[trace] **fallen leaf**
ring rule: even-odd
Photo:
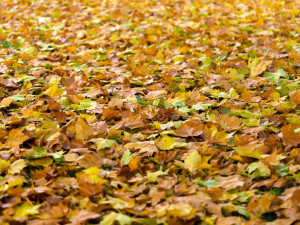
[[[198,125],[198,124],[192,121],[187,121],[183,123],[182,124],[176,131],[175,131],[178,136],[183,137],[192,137],[201,135],[203,132],[203,126],[202,124]]]
[[[12,129],[9,133],[7,140],[5,144],[10,148],[19,149],[20,145],[24,143],[23,142],[29,139],[29,137],[25,134],[23,133],[23,129]]]
[[[21,170],[27,166],[26,163],[24,159],[21,159],[14,161],[10,166],[9,170],[8,168],[8,173],[13,174],[20,173]]]

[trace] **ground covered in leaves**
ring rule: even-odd
[[[47,0],[41,1],[19,0],[2,0],[0,7],[0,224],[27,224],[31,225],[82,224],[119,225],[140,224],[199,224],[203,225],[260,224],[299,224],[300,218],[300,82],[299,6],[296,1],[260,0],[254,1],[238,0],[226,1],[198,0],[105,0],[101,1],[85,0]]]

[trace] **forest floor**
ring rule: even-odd
[[[42,0],[1,0],[0,8],[0,224],[56,225],[60,224],[91,225],[133,224],[210,225],[256,224],[289,225],[300,224],[300,21],[298,1],[260,0],[194,0]]]

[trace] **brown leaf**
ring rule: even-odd
[[[228,115],[224,114],[219,117],[219,121],[222,127],[224,127],[226,129],[236,129],[240,128],[241,121],[242,120],[235,116],[233,116],[229,117]]]
[[[196,122],[190,121],[186,121],[175,131],[178,136],[183,137],[193,137],[201,135],[203,132],[203,124],[197,124]]]
[[[81,222],[85,222],[90,219],[95,219],[101,216],[99,215],[101,214],[97,214],[97,213],[84,210],[80,210],[75,216],[71,218],[72,224],[77,225],[79,225],[83,223]]]
[[[79,117],[75,124],[75,136],[77,140],[85,140],[88,136],[92,135],[93,132],[83,118]]]
[[[287,124],[281,128],[282,136],[283,140],[286,145],[297,146],[300,142],[300,132],[295,132],[295,129],[298,127],[294,124]]]

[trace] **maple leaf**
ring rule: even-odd
[[[7,98],[2,99],[2,101],[0,103],[0,107],[6,107],[10,105],[14,99],[14,98],[9,97]]]
[[[294,124],[287,124],[289,125],[284,125],[281,129],[282,136],[283,140],[286,145],[297,146],[300,142],[300,132],[295,132],[295,129],[298,127]]]
[[[132,218],[121,213],[111,212],[109,214],[105,215],[103,219],[100,223],[100,225],[113,225],[115,222],[116,221],[121,225],[128,225],[132,224],[136,220]]]
[[[55,97],[60,96],[64,93],[64,89],[58,87],[58,81],[55,82],[55,83],[48,88],[45,92],[45,94],[51,97]]]
[[[94,110],[96,108],[97,104],[97,102],[93,101],[90,99],[87,99],[83,100],[79,100],[79,104],[72,104],[69,106],[75,110]]]
[[[271,60],[267,61],[263,61],[259,62],[258,59],[256,59],[253,61],[254,65],[252,65],[250,75],[250,77],[254,77],[259,75],[264,72],[267,68],[269,66],[273,63],[272,62]]]
[[[83,173],[77,173],[76,176],[79,188],[79,191],[82,196],[89,197],[96,195],[102,192],[102,179],[97,176],[96,174],[88,174],[90,175]]]
[[[94,138],[89,141],[96,143],[97,147],[97,150],[101,150],[106,148],[110,148],[113,145],[118,143],[114,140],[107,139],[101,138]]]
[[[141,116],[142,115],[135,115],[128,117],[123,119],[123,120],[125,127],[127,127],[131,129],[141,128],[141,127],[145,126],[145,124]]]
[[[19,149],[20,145],[24,143],[23,142],[29,139],[29,137],[25,134],[23,134],[23,129],[12,129],[9,133],[7,140],[5,143],[9,148]]]
[[[76,213],[76,214],[71,220],[72,224],[79,225],[83,223],[81,222],[84,222],[90,219],[95,219],[101,216],[99,215],[101,214],[94,213],[96,212],[92,212],[85,210],[80,210],[80,211]]]
[[[202,169],[206,169],[210,167],[212,165],[208,164],[208,162],[211,157],[212,156],[207,156],[201,157],[197,150],[194,150],[185,158],[184,163],[185,165],[192,173],[198,170]]]
[[[51,224],[99,224],[103,225],[158,224],[240,224],[249,221],[253,223],[292,224],[299,220],[300,193],[297,186],[300,177],[299,154],[300,125],[299,106],[300,102],[299,65],[298,5],[296,1],[259,1],[259,7],[253,7],[252,1],[155,1],[151,0],[137,1],[77,1],[73,2],[44,0],[42,5],[32,1],[2,0],[0,8],[0,110],[0,179],[1,209],[0,224],[28,224],[32,225]]]
[[[26,163],[24,159],[21,159],[14,161],[10,166],[9,170],[8,168],[8,173],[13,174],[19,173],[22,169],[26,167]]]
[[[202,134],[203,132],[203,126],[202,124],[198,125],[195,122],[191,121],[187,121],[183,123],[182,124],[176,131],[175,131],[178,136],[183,137],[189,137],[198,136]]]
[[[80,140],[84,140],[94,132],[90,129],[90,127],[85,121],[83,118],[79,117],[75,124],[75,135],[76,139]]]
[[[124,165],[128,165],[131,160],[132,157],[136,155],[136,153],[131,154],[130,150],[128,148],[124,153],[121,159],[122,164]]]
[[[213,143],[221,144],[226,145],[231,137],[233,136],[233,133],[228,134],[224,131],[221,131],[219,132],[216,126],[211,126],[210,128],[206,126],[204,126],[203,132],[206,139]]]
[[[157,212],[157,216],[160,217],[164,216],[165,214],[169,214],[174,216],[183,217],[188,217],[186,218],[194,217],[196,213],[196,209],[192,206],[188,204],[184,203],[178,203],[180,204],[176,204],[164,206],[158,206],[156,210]]]
[[[219,121],[223,128],[228,129],[226,130],[234,129],[238,129],[240,127],[241,121],[238,117],[234,116],[229,117],[229,116],[225,114],[226,115],[222,115],[219,117]]]
[[[21,205],[16,209],[14,216],[14,220],[15,219],[19,221],[23,221],[30,215],[34,215],[39,214],[39,209],[41,205],[32,205],[28,203],[25,203]]]
[[[136,150],[140,150],[138,152],[138,154],[144,154],[144,153],[149,156],[153,155],[153,154],[158,152],[158,148],[156,146],[154,141],[145,141],[143,142],[127,143],[128,144],[124,145],[124,148],[128,148]]]

